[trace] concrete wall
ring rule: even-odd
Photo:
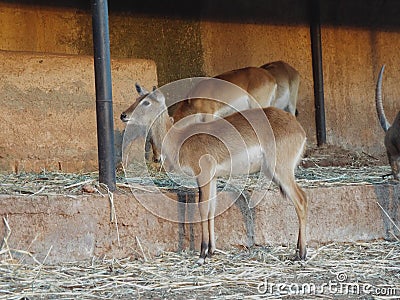
[[[160,85],[185,77],[208,75],[212,76],[230,69],[251,65],[257,65],[279,59],[286,60],[301,72],[301,81],[299,103],[299,120],[306,130],[310,142],[315,142],[315,129],[309,30],[306,21],[304,3],[288,0],[283,0],[283,10],[274,14],[274,6],[264,4],[258,0],[254,4],[258,9],[248,6],[233,12],[227,11],[210,1],[199,2],[201,12],[187,17],[162,15],[156,8],[135,14],[136,8],[131,7],[129,11],[110,10],[111,54],[113,58],[143,58],[155,61]],[[341,26],[322,25],[322,38],[324,65],[327,138],[329,143],[373,153],[384,153],[383,132],[380,127],[375,113],[374,98],[375,83],[380,66],[387,63],[384,81],[384,105],[389,119],[393,120],[399,108],[400,89],[397,83],[400,77],[400,59],[396,50],[400,45],[399,32],[395,26],[388,29],[384,27],[361,27],[355,17],[354,26],[349,21],[351,12],[346,1],[341,1],[337,7],[323,7],[323,15],[330,23],[333,18]],[[88,10],[65,7],[53,7],[0,3],[0,50],[92,55],[91,16]],[[376,24],[383,21],[385,14],[367,12],[362,14],[370,14]],[[281,23],[276,16],[285,16]],[[118,116],[121,110],[116,107],[115,112]],[[363,6],[366,10],[373,1]],[[296,4],[297,9],[289,9]],[[389,23],[393,22],[394,18],[389,18]],[[343,13],[347,19],[342,21]],[[284,13],[284,9],[288,9],[289,13]],[[124,101],[126,106],[131,101]],[[120,93],[115,89],[114,94]]]
[[[174,251],[191,248],[199,251],[201,231],[200,224],[185,225],[169,221],[149,212],[129,193],[114,193],[114,200],[118,224],[110,223],[110,203],[107,197],[92,195],[83,195],[72,198],[64,196],[46,196],[21,197],[0,195],[0,218],[6,218],[12,232],[7,241],[10,249],[32,252],[37,261],[42,261],[47,254],[46,264],[64,261],[84,260],[105,255],[116,258],[141,256],[143,252],[148,256],[156,255],[166,251]],[[391,222],[398,223],[400,219],[400,207],[398,203],[399,189],[396,185],[366,185],[361,186],[351,186],[305,189],[309,202],[309,213],[307,233],[307,242],[310,247],[317,247],[326,242],[350,242],[383,238],[391,240],[395,240],[399,233]],[[230,249],[234,246],[289,244],[294,253],[297,238],[298,226],[295,210],[291,202],[282,198],[278,191],[268,191],[260,203],[252,212],[238,201],[216,218],[215,223],[217,249]],[[174,215],[179,211],[184,212],[170,203],[158,208],[164,213],[169,210]],[[219,195],[217,211],[223,201],[232,201],[232,194],[224,192]],[[159,195],[138,193],[148,201],[157,203]],[[7,237],[7,232],[4,222],[0,222],[0,231]],[[14,258],[19,259],[24,255],[20,252],[11,251]],[[168,192],[167,197],[176,200],[176,195]],[[180,217],[189,221],[188,214]],[[378,202],[388,215],[378,206]],[[198,215],[197,208],[193,214]],[[197,258],[194,254],[193,261]],[[25,261],[30,261],[28,256]]]
[[[72,54],[86,54],[88,55],[92,53],[91,22],[91,18],[88,12],[74,9],[62,8],[53,8],[42,6],[15,4],[9,4],[2,2],[0,5],[0,24],[1,50],[42,52]]]
[[[349,149],[362,150],[373,153],[383,153],[383,132],[378,122],[374,103],[376,78],[382,64],[387,64],[384,80],[384,105],[388,119],[392,121],[400,108],[400,89],[396,82],[400,77],[400,58],[396,52],[400,39],[400,32],[382,32],[364,29],[328,27],[322,27],[322,37],[327,138],[328,143],[342,146]],[[202,43],[204,51],[204,69],[207,74],[215,75],[226,70],[251,65],[259,65],[269,61],[283,59],[295,67],[301,73],[301,81],[298,104],[299,115],[298,119],[305,128],[310,141],[315,142],[314,104],[310,37],[308,27],[298,25],[286,26],[210,22],[202,22]]]
[[[2,73],[0,80],[0,104],[2,108],[0,112],[0,170],[10,172],[53,170],[68,172],[91,171],[97,170],[97,149],[95,91],[93,61],[92,56],[70,55],[54,55],[26,52],[18,52],[0,51],[0,66]],[[156,67],[154,62],[148,60],[130,59],[117,59],[112,61],[113,82],[114,115],[115,131],[117,144],[121,140],[121,133],[124,128],[118,113],[125,109],[133,96],[135,81],[140,80],[149,85],[157,84]],[[117,145],[117,151],[121,148]]]
[[[239,68],[250,65],[255,66],[259,66],[268,62],[278,60],[284,60],[297,69],[301,75],[301,81],[298,100],[299,120],[305,128],[310,141],[315,143],[315,130],[313,92],[312,69],[310,50],[310,45],[309,28],[304,26],[291,26],[252,24],[243,24],[209,21],[204,21],[201,25],[202,46],[204,53],[204,70],[207,75],[214,76],[227,70]]]
[[[388,120],[393,121],[400,108],[400,88],[396,83],[400,78],[400,57],[395,49],[400,46],[400,32],[390,32],[349,28],[340,28],[324,27],[322,37],[324,53],[325,99],[327,115],[327,129],[328,141],[349,148],[361,149],[373,153],[384,151],[383,144],[383,138],[384,134],[378,122],[374,100],[376,80],[382,64],[387,64],[384,76],[384,105]]]

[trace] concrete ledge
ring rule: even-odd
[[[54,55],[37,53],[0,51],[0,66],[2,73],[0,80],[0,103],[2,108],[0,112],[0,129],[2,133],[0,137],[0,171],[5,172],[33,171],[39,173],[42,169],[51,170],[60,170],[66,172],[92,171],[97,170],[97,150],[94,71],[93,57],[74,55]],[[155,63],[151,60],[133,59],[112,59],[113,99],[117,145],[121,143],[121,132],[124,126],[119,119],[120,113],[130,105],[136,97],[134,83],[138,81],[147,86],[157,85],[157,76]]]
[[[65,196],[33,197],[0,196],[0,216],[7,218],[12,231],[8,241],[10,248],[31,251],[40,262],[53,247],[47,259],[48,263],[89,259],[93,256],[123,257],[141,255],[141,250],[138,244],[139,240],[146,254],[153,255],[165,250],[175,251],[184,248],[198,248],[200,243],[200,229],[199,224],[192,225],[188,224],[184,225],[164,220],[150,213],[129,193],[115,193],[114,198],[119,229],[120,246],[118,243],[116,225],[110,222],[110,206],[108,198],[97,195],[81,196],[72,198]],[[399,234],[377,203],[379,203],[395,223],[399,224],[400,218],[399,185],[365,185],[306,189],[310,205],[308,232],[308,243],[312,245],[333,241],[347,242],[385,238],[393,238],[392,233]],[[278,192],[270,191],[252,213],[245,209],[243,205],[237,202],[216,219],[217,248],[228,249],[238,245],[247,245],[250,241],[260,245],[277,244],[290,244],[294,247],[297,236],[297,218],[292,204],[282,198]],[[221,198],[231,197],[229,193],[222,193]],[[2,221],[0,232],[5,233],[5,228]],[[174,194],[168,195],[177,198]]]

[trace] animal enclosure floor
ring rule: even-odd
[[[400,242],[395,236],[393,241],[380,240],[367,242],[316,244],[308,249],[307,262],[293,262],[294,248],[286,245],[276,246],[269,245],[257,246],[248,249],[238,245],[227,251],[217,251],[216,255],[203,266],[196,265],[198,253],[187,251],[178,253],[164,252],[158,256],[152,256],[144,249],[138,251],[132,250],[132,255],[123,259],[115,259],[108,257],[93,257],[90,261],[72,262],[53,265],[46,264],[46,260],[25,263],[35,255],[27,249],[9,249],[7,241],[8,236],[4,236],[0,249],[0,299],[178,299],[371,299],[400,299]],[[389,183],[391,178],[381,178],[391,171],[384,158],[379,159],[365,153],[359,153],[328,147],[308,150],[296,173],[297,180],[305,187],[376,184]],[[107,189],[98,182],[97,173],[71,174],[43,171],[39,173],[0,174],[0,193],[25,197],[49,195],[64,195],[71,198],[90,193],[107,194]],[[173,184],[167,177],[156,173],[154,178],[138,178],[128,181],[122,176],[118,177],[118,191],[124,193],[130,193],[130,188],[144,189],[154,180],[160,188],[170,189]],[[251,189],[252,177],[246,185]],[[224,179],[220,179],[219,185],[224,186]]]
[[[0,299],[305,299],[398,299],[400,295],[400,242],[376,241],[370,242],[346,244],[332,243],[309,249],[308,260],[304,262],[296,262],[291,259],[294,251],[286,246],[270,247],[257,246],[250,249],[236,249],[226,252],[218,251],[216,255],[203,266],[196,265],[197,254],[190,252],[173,253],[166,252],[159,256],[152,257],[145,253],[135,253],[130,257],[119,260],[103,257],[94,257],[91,261],[66,263],[58,265],[48,265],[39,261],[36,265],[27,265],[20,261],[12,260],[12,253],[2,253],[0,264]]]

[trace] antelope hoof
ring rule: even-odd
[[[216,248],[214,247],[210,247],[207,254],[207,257],[211,258],[215,253]]]
[[[302,251],[301,252],[298,248],[296,251],[296,254],[294,258],[294,261],[305,261],[306,259],[307,251],[305,249]]]
[[[200,257],[197,262],[198,265],[200,266],[204,265],[205,261],[205,258]]]

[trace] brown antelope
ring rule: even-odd
[[[229,71],[214,77],[214,79],[220,79],[232,83],[243,90],[242,94],[239,89],[224,85],[224,91],[219,89],[219,83],[213,79],[200,82],[189,94],[186,100],[179,103],[173,113],[174,120],[178,121],[191,114],[201,113],[218,116],[226,116],[240,110],[255,108],[272,106],[283,109],[293,114],[296,114],[296,107],[300,77],[298,71],[283,61],[276,61],[264,65],[260,67],[250,67]],[[210,99],[224,99],[223,102],[214,101]],[[257,101],[255,102],[248,98],[249,94]]]
[[[272,106],[283,109],[293,114],[293,115],[297,115],[296,104],[297,106],[298,91],[300,80],[300,76],[297,70],[296,70],[288,64],[282,61],[274,61],[276,62],[269,63],[260,67],[266,70],[275,78],[277,85],[277,89],[275,99],[271,102],[270,106]]]
[[[376,89],[376,107],[379,120],[382,128],[386,132],[384,142],[386,149],[389,162],[392,170],[392,174],[395,180],[399,180],[400,172],[400,110],[398,113],[392,125],[388,121],[385,114],[382,102],[382,79],[385,66],[383,65],[380,71],[377,82]]]
[[[283,109],[295,115],[299,83],[300,76],[298,72],[288,64],[282,61],[276,61],[264,65],[261,67],[248,67],[230,71],[200,82],[189,92],[187,99],[178,103],[173,111],[172,116],[176,123],[193,114],[202,114],[203,118],[192,118],[180,124],[187,124],[188,121],[209,121],[217,117],[223,117],[238,111],[254,108],[273,106]],[[122,113],[121,116],[122,121],[132,113],[135,103]],[[136,85],[136,89],[140,96],[144,95],[148,92],[138,85]],[[153,146],[153,160],[157,162],[161,158]],[[233,84],[223,84],[221,81],[227,82]]]
[[[210,116],[221,117],[229,115],[239,110],[269,106],[275,97],[277,85],[275,79],[269,72],[264,69],[256,67],[248,67],[240,69],[233,70],[214,77],[215,78],[206,79],[198,83],[189,93],[186,100],[179,102],[172,115],[175,121],[179,121],[188,116],[194,114],[201,114]],[[222,84],[218,80],[223,80],[231,83],[234,85]],[[202,121],[210,121],[212,117],[211,117]],[[250,99],[249,95],[254,97]],[[212,99],[218,99],[218,102]]]
[[[150,132],[155,147],[161,150],[161,156],[165,169],[169,171],[180,170],[184,173],[195,177],[199,190],[199,207],[201,220],[202,236],[199,264],[204,264],[206,257],[211,257],[215,250],[214,219],[215,215],[217,191],[216,183],[217,177],[229,174],[247,174],[261,171],[278,185],[283,196],[291,200],[294,204],[298,219],[299,227],[297,246],[297,258],[306,259],[306,237],[307,199],[305,193],[295,181],[294,171],[302,156],[306,142],[306,136],[305,132],[294,116],[287,112],[276,108],[253,109],[235,113],[224,118],[208,122],[192,123],[180,128],[173,125],[173,120],[169,117],[164,96],[158,89],[149,94],[139,97],[132,107],[133,112],[123,120],[134,126],[149,126],[154,122]]]

